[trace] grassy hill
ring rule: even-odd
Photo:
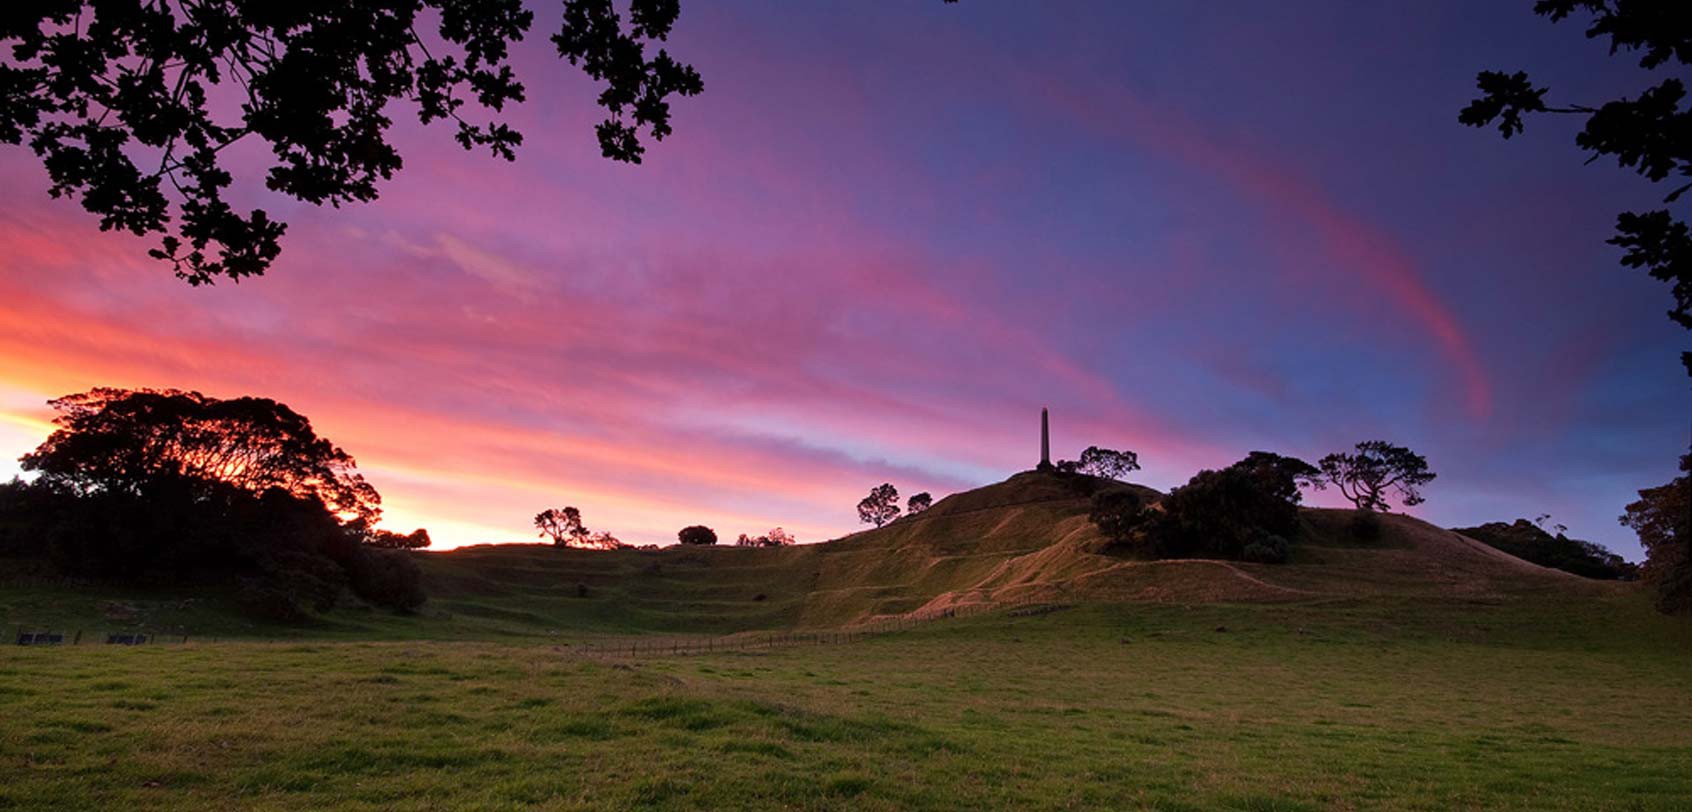
[[[270,627],[233,617],[216,589],[189,597],[128,587],[62,586],[23,579],[0,594],[0,616],[7,624],[91,628],[138,627],[211,635],[471,638],[642,633],[729,633],[753,629],[838,627],[952,607],[1044,602],[1257,603],[1351,598],[1436,598],[1500,601],[1532,595],[1621,595],[1629,585],[1595,582],[1527,563],[1450,531],[1404,516],[1384,516],[1380,539],[1364,543],[1348,536],[1349,511],[1305,509],[1300,540],[1288,564],[1268,565],[1212,560],[1138,561],[1102,553],[1104,542],[1088,519],[1088,487],[1135,487],[1148,499],[1158,498],[1154,490],[1104,481],[1025,471],[1002,482],[943,498],[924,513],[826,543],[783,548],[673,547],[661,550],[583,551],[536,544],[480,546],[419,554],[431,602],[417,618],[372,611],[337,611],[314,628]]]

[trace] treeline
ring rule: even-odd
[[[1638,578],[1640,568],[1597,543],[1568,537],[1565,528],[1559,525],[1554,527],[1555,535],[1540,526],[1550,516],[1542,516],[1533,522],[1521,517],[1512,523],[1492,522],[1473,527],[1451,528],[1455,532],[1532,563],[1589,578],[1605,580],[1633,580]]]
[[[20,460],[32,479],[0,484],[0,554],[47,559],[61,574],[106,580],[233,587],[237,604],[252,616],[296,622],[344,603],[355,601],[409,612],[425,602],[419,568],[402,550],[428,546],[427,531],[400,534],[376,529],[381,497],[357,472],[354,458],[315,433],[307,419],[277,401],[250,397],[220,400],[196,392],[99,388],[53,401],[56,429],[41,446]]]

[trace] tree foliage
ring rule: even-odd
[[[755,537],[751,537],[746,534],[740,534],[735,543],[738,547],[773,547],[790,546],[797,543],[796,538],[779,527],[775,527],[765,534]]]
[[[256,496],[276,488],[300,499],[316,501],[349,523],[368,528],[380,515],[380,496],[357,472],[354,458],[314,432],[309,420],[275,400],[248,396],[224,400],[178,390],[98,388],[49,401],[56,411],[55,430],[39,448],[21,458],[23,470],[39,472],[42,482],[81,495],[116,493],[145,497],[157,492],[183,490],[193,498],[211,498],[212,492],[233,488]]]
[[[271,620],[294,620],[334,607],[347,592],[373,604],[410,611],[424,601],[420,572],[402,550],[383,550],[380,546],[427,544],[424,529],[407,536],[372,529],[380,497],[355,473],[353,458],[313,432],[308,420],[281,404],[261,398],[214,399],[193,392],[100,389],[52,401],[60,413],[54,433],[23,460],[25,469],[40,474],[31,482],[15,481],[0,491],[0,528],[9,554],[44,557],[65,574],[124,581],[237,584],[237,604]]]
[[[1132,543],[1134,531],[1139,528],[1145,518],[1144,503],[1138,494],[1127,489],[1114,488],[1094,493],[1088,518],[1113,545],[1128,545]]]
[[[933,499],[930,493],[926,492],[920,492],[908,498],[905,511],[906,515],[915,515],[923,512],[932,506]]]
[[[1476,127],[1495,125],[1506,140],[1524,131],[1524,116],[1539,114],[1566,114],[1584,117],[1584,126],[1574,141],[1593,161],[1605,156],[1657,184],[1673,178],[1674,187],[1664,196],[1665,205],[1675,204],[1692,185],[1692,108],[1683,106],[1687,91],[1681,77],[1669,76],[1631,98],[1623,97],[1599,105],[1546,102],[1549,87],[1537,87],[1525,72],[1483,71],[1476,78],[1481,95],[1459,113],[1459,122]],[[1585,34],[1590,39],[1608,38],[1611,55],[1623,51],[1639,54],[1639,66],[1654,72],[1692,65],[1692,16],[1681,3],[1635,0],[1537,0],[1534,11],[1556,23],[1578,13],[1590,19]],[[1625,212],[1618,215],[1616,234],[1608,242],[1623,249],[1622,264],[1646,270],[1653,278],[1670,283],[1674,304],[1668,316],[1683,327],[1692,330],[1692,237],[1686,223],[1666,208],[1647,212]],[[1681,354],[1688,373],[1692,375],[1692,353]]]
[[[1637,577],[1639,568],[1599,544],[1566,536],[1566,528],[1558,530],[1554,535],[1528,519],[1522,518],[1511,523],[1493,522],[1473,527],[1453,528],[1453,531],[1526,561],[1589,578],[1607,580],[1630,579]]]
[[[572,505],[560,508],[549,508],[540,512],[534,517],[533,524],[539,531],[539,536],[551,539],[555,546],[582,546],[590,533],[583,523],[580,511]]]
[[[1639,499],[1627,506],[1619,522],[1635,531],[1647,556],[1640,575],[1655,588],[1657,606],[1665,612],[1692,612],[1692,453],[1681,457],[1680,468],[1683,474],[1664,485],[1639,491]]]
[[[1321,474],[1360,510],[1389,511],[1388,494],[1396,492],[1403,506],[1415,506],[1425,501],[1419,490],[1438,476],[1429,469],[1426,459],[1406,448],[1383,441],[1367,441],[1356,444],[1354,453],[1332,453],[1319,460]]]
[[[678,542],[685,545],[715,545],[718,540],[717,534],[711,528],[701,525],[687,526],[678,532]]]
[[[896,488],[888,482],[872,489],[866,497],[858,503],[857,507],[861,522],[871,524],[878,528],[897,518],[901,510],[897,500],[899,496]]]
[[[408,535],[386,530],[377,530],[372,532],[365,542],[374,547],[389,549],[421,549],[428,548],[432,542],[426,529],[418,528]]]
[[[1078,461],[1072,466],[1059,465],[1059,470],[1066,472],[1077,472],[1104,478],[1120,480],[1128,473],[1140,469],[1136,453],[1132,451],[1121,451],[1095,446],[1091,446],[1082,452]]]
[[[227,147],[247,139],[264,143],[274,159],[263,178],[268,190],[306,203],[334,206],[377,199],[379,189],[403,164],[388,136],[395,102],[404,102],[423,124],[451,119],[460,145],[512,160],[523,136],[496,117],[527,92],[512,70],[509,48],[529,31],[534,15],[518,0],[374,0],[352,3],[109,0],[54,0],[19,4],[0,15],[0,47],[11,52],[0,65],[0,143],[29,146],[41,160],[50,178],[50,195],[76,197],[104,229],[161,235],[153,254],[193,285],[262,274],[279,255],[286,225],[259,208],[240,214],[225,196],[236,179],[225,161]],[[699,74],[661,48],[649,56],[647,46],[666,39],[679,13],[679,0],[629,0],[626,23],[611,0],[564,0],[561,25],[552,39],[559,55],[605,86],[597,101],[609,114],[595,129],[605,157],[639,164],[642,128],[656,141],[671,134],[669,98],[695,95],[704,88]],[[472,103],[490,118],[479,123],[467,117]]]
[[[1202,470],[1186,484],[1172,490],[1146,518],[1143,532],[1138,535],[1146,552],[1156,557],[1209,557],[1271,563],[1284,562],[1289,552],[1289,542],[1298,534],[1298,487],[1295,481],[1296,460],[1257,453],[1223,470]],[[1277,465],[1266,461],[1270,456],[1283,462]]]

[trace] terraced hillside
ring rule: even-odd
[[[536,545],[487,546],[423,555],[433,606],[455,615],[514,626],[712,632],[784,626],[825,627],[962,605],[1043,601],[1259,602],[1351,597],[1440,597],[1487,600],[1544,592],[1602,592],[1626,589],[1623,585],[1592,582],[1521,561],[1466,538],[1406,516],[1384,516],[1382,538],[1366,543],[1348,537],[1348,511],[1306,509],[1301,541],[1288,565],[1262,565],[1203,560],[1146,562],[1105,554],[1103,540],[1087,518],[1089,500],[1068,479],[1027,471],[1003,482],[947,497],[923,514],[822,544],[785,548],[670,548],[658,551],[587,552]],[[1094,481],[1094,487],[1133,487]]]

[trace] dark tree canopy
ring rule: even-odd
[[[1536,87],[1525,72],[1483,71],[1476,81],[1482,94],[1459,113],[1460,123],[1483,128],[1495,122],[1504,139],[1523,132],[1525,115],[1553,113],[1581,116],[1586,123],[1574,141],[1593,160],[1611,156],[1621,165],[1656,183],[1672,179],[1674,186],[1665,196],[1664,205],[1675,204],[1692,185],[1692,109],[1682,105],[1687,94],[1682,78],[1670,75],[1631,98],[1622,97],[1599,105],[1546,102],[1549,87]],[[1588,19],[1587,38],[1608,38],[1611,55],[1624,51],[1638,54],[1641,68],[1656,71],[1692,66],[1692,12],[1686,3],[1642,0],[1538,0],[1533,11],[1555,23],[1578,13]],[[1683,327],[1692,330],[1692,236],[1685,221],[1666,208],[1647,212],[1625,212],[1618,215],[1616,235],[1607,242],[1623,249],[1622,264],[1646,270],[1652,277],[1671,284],[1674,304],[1668,316]],[[1692,375],[1692,353],[1681,354],[1688,373]]]
[[[1079,459],[1072,468],[1064,468],[1059,470],[1074,471],[1104,478],[1121,480],[1127,473],[1140,469],[1136,453],[1132,451],[1120,451],[1092,446],[1082,452]]]
[[[1680,458],[1682,475],[1661,486],[1639,491],[1639,499],[1626,506],[1620,522],[1635,531],[1647,556],[1640,575],[1655,587],[1657,607],[1667,612],[1692,612],[1692,452]]]
[[[779,526],[762,535],[753,537],[743,533],[738,536],[735,545],[741,547],[775,547],[790,546],[797,543],[797,539]]]
[[[424,602],[420,571],[401,549],[428,546],[428,533],[420,529],[407,536],[370,527],[379,514],[377,493],[355,473],[352,457],[316,435],[305,418],[273,400],[252,397],[221,400],[192,392],[98,389],[54,401],[58,427],[40,447],[23,458],[24,468],[40,473],[32,482],[14,481],[0,495],[0,552],[44,558],[65,574],[106,579],[234,586],[236,605],[267,620],[296,621],[336,605],[347,592],[373,604],[409,611]]]
[[[1162,509],[1146,516],[1143,538],[1147,552],[1156,557],[1206,557],[1247,560],[1262,563],[1279,563],[1287,558],[1290,540],[1298,534],[1297,488],[1289,480],[1278,482],[1261,469],[1236,465],[1220,470],[1202,470],[1186,484],[1172,490],[1159,504]]]
[[[39,472],[44,483],[83,495],[112,492],[144,497],[159,490],[183,488],[203,496],[224,485],[255,495],[276,489],[298,498],[316,501],[347,523],[369,528],[380,516],[380,496],[355,470],[354,458],[314,432],[308,419],[272,399],[248,397],[223,400],[188,391],[98,388],[49,402],[58,413],[56,429],[42,445],[21,459],[24,470]]]
[[[556,546],[581,546],[590,534],[583,523],[580,511],[572,505],[560,508],[549,508],[537,514],[532,522],[539,531],[539,536],[550,538]]]
[[[1588,578],[1609,580],[1630,579],[1637,576],[1638,568],[1599,544],[1565,536],[1566,528],[1558,529],[1554,535],[1524,517],[1511,523],[1493,522],[1473,527],[1453,528],[1453,531],[1530,562]]]
[[[907,515],[916,515],[926,510],[932,506],[933,499],[930,493],[926,492],[920,492],[909,497],[905,511]]]
[[[872,489],[867,497],[858,503],[858,512],[861,522],[880,527],[895,519],[899,516],[901,509],[898,503],[898,493],[896,488],[889,483],[885,483]]]
[[[1290,502],[1296,504],[1302,501],[1301,488],[1325,489],[1325,481],[1321,471],[1316,467],[1301,459],[1262,451],[1254,451],[1229,467],[1246,471],[1260,479],[1264,487]]]
[[[344,3],[114,0],[44,0],[9,4],[0,19],[0,144],[27,145],[43,160],[53,197],[76,196],[104,229],[162,236],[152,253],[193,285],[262,274],[277,257],[286,226],[260,209],[238,213],[224,196],[236,179],[224,162],[226,147],[244,140],[262,141],[274,156],[263,182],[269,190],[304,202],[332,206],[373,200],[403,162],[387,137],[397,101],[425,124],[451,118],[460,145],[512,160],[523,136],[496,118],[508,104],[524,100],[525,88],[512,71],[508,49],[528,32],[535,16],[518,0],[373,0]],[[679,13],[679,0],[628,0],[626,22],[612,0],[563,0],[562,21],[552,39],[559,55],[605,86],[597,101],[609,114],[595,129],[605,157],[638,164],[644,151],[641,129],[657,141],[671,133],[669,97],[701,93],[701,77],[662,48],[648,56],[647,45],[666,39]],[[470,104],[490,119],[471,121]]]
[[[1121,545],[1131,542],[1133,531],[1139,527],[1144,520],[1143,501],[1137,493],[1124,489],[1114,488],[1096,493],[1092,499],[1089,518],[1104,536],[1114,544]]]
[[[1387,495],[1395,490],[1404,506],[1415,506],[1425,501],[1419,489],[1438,476],[1429,470],[1426,459],[1406,448],[1383,441],[1364,441],[1355,446],[1356,453],[1332,453],[1318,461],[1323,476],[1360,510],[1389,511]]]
[[[678,532],[678,541],[685,545],[715,545],[718,540],[717,534],[711,528],[701,525],[687,526]]]
[[[432,542],[426,529],[420,528],[409,534],[405,534],[384,530],[377,530],[371,533],[365,542],[371,546],[389,549],[421,549],[428,548]]]

